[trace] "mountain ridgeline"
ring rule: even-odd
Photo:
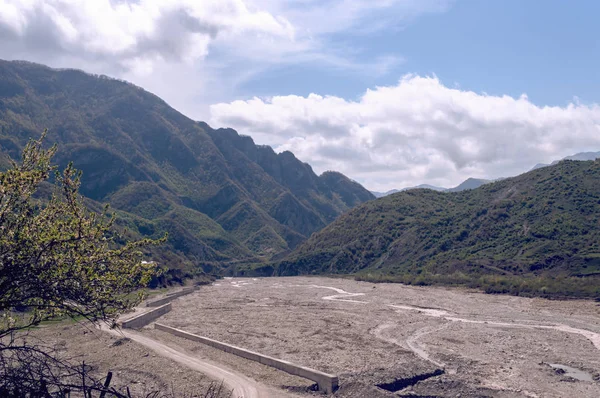
[[[0,61],[0,168],[8,167],[10,158],[17,159],[28,138],[37,138],[44,129],[50,130],[46,141],[59,144],[55,161],[63,167],[70,161],[83,172],[81,191],[92,208],[108,202],[116,213],[118,223],[132,237],[169,235],[167,244],[148,253],[155,260],[178,270],[178,274],[192,273],[200,267],[206,272],[221,272],[241,264],[261,264],[294,248],[345,211],[375,197],[359,184],[336,172],[327,172],[318,177],[308,164],[301,162],[291,152],[275,153],[269,146],[256,146],[250,137],[242,136],[230,129],[212,129],[205,123],[193,121],[170,107],[158,97],[126,82],[73,70],[58,70],[31,63]]]
[[[403,188],[399,190],[397,189],[393,189],[386,192],[379,192],[373,191],[374,196],[378,198],[402,191],[422,188],[431,189],[438,191],[453,192],[457,192],[470,189],[475,189],[486,184],[503,179],[504,178],[498,178],[493,180],[477,178],[468,178],[456,187],[452,188],[446,188],[434,186],[427,184],[421,184],[416,186]],[[586,161],[600,159],[600,152],[580,152],[562,159],[554,161],[550,164],[537,163],[531,170],[532,170],[556,164],[563,160],[567,160]]]
[[[401,192],[363,204],[341,217],[297,248],[287,259],[279,264],[277,272],[282,275],[333,273],[357,274],[359,278],[375,281],[392,281],[421,284],[455,284],[483,288],[490,292],[556,296],[600,296],[600,161],[567,161],[538,169],[519,176],[484,185],[476,189],[445,193],[422,188]]]
[[[377,198],[383,197],[399,192],[416,189],[429,189],[442,192],[459,192],[465,190],[471,189],[475,189],[483,185],[493,182],[492,180],[476,178],[468,178],[456,187],[452,188],[446,188],[435,186],[428,184],[421,184],[416,186],[399,189],[394,189],[384,192],[380,192],[372,191],[373,195]]]
[[[100,210],[103,203],[109,203],[122,236],[131,239],[169,235],[166,244],[148,249],[147,256],[169,268],[164,280],[209,273],[298,275],[303,274],[353,274],[370,281],[393,281],[417,284],[450,284],[470,286],[493,292],[554,296],[600,296],[600,161],[564,161],[500,181],[468,180],[461,192],[410,189],[377,199],[361,185],[334,171],[316,175],[309,165],[298,160],[291,152],[275,153],[271,147],[256,145],[251,138],[230,129],[215,129],[180,114],[156,96],[126,82],[73,70],[58,70],[31,63],[0,61],[0,170],[9,168],[11,159],[18,159],[26,142],[48,128],[48,144],[57,143],[59,148],[55,160],[62,168],[70,161],[84,173],[80,190],[90,208]],[[38,195],[41,199],[50,192],[46,185]]]

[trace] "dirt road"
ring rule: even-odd
[[[276,391],[266,386],[262,385],[238,372],[232,370],[222,365],[198,358],[185,352],[185,350],[175,345],[167,345],[143,334],[139,332],[127,329],[115,330],[111,330],[102,326],[102,330],[113,334],[129,338],[133,341],[150,349],[157,354],[177,362],[189,368],[199,372],[217,381],[223,381],[227,388],[233,391],[232,396],[238,398],[275,398],[288,396],[282,391]]]

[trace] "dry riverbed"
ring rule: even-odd
[[[173,311],[159,319],[161,323],[323,371],[340,375],[340,389],[337,395],[342,397],[415,395],[448,397],[465,396],[516,397],[596,397],[600,396],[600,305],[591,301],[554,301],[506,296],[497,296],[453,289],[405,286],[397,284],[375,284],[341,279],[295,277],[291,278],[238,278],[221,280],[173,303]],[[253,377],[273,385],[291,385],[286,375],[276,371],[260,376],[262,365]],[[549,364],[565,365],[581,372],[577,375],[553,368]],[[153,336],[166,340],[176,339],[162,332],[152,331]],[[381,385],[396,392],[389,392],[375,385]],[[300,382],[295,392],[305,387]]]
[[[600,397],[600,304],[592,301],[555,301],[483,294],[464,290],[371,283],[318,277],[293,277],[289,278],[226,278],[172,302],[173,310],[156,321],[164,324],[340,376],[340,388],[334,395],[341,398],[417,396],[460,397]],[[133,385],[139,392],[175,385],[182,392],[197,393],[206,389],[211,380],[136,343],[96,330],[69,325],[51,327],[35,332],[47,342],[53,342],[87,363],[94,363],[100,375],[110,369],[116,372],[116,383]],[[155,330],[151,324],[140,332],[142,336],[204,361],[217,364],[246,379],[269,397],[316,396],[311,382],[226,353]]]

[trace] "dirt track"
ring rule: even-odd
[[[222,365],[186,353],[186,350],[173,344],[165,344],[141,333],[127,329],[118,331],[109,331],[105,328],[104,330],[111,333],[116,336],[123,336],[153,351],[161,356],[179,363],[188,368],[207,376],[213,380],[223,380],[227,388],[232,391],[232,397],[239,398],[256,398],[281,397],[282,393],[262,385],[251,379]]]
[[[339,374],[341,387],[338,396],[394,396],[411,394],[444,396],[541,397],[600,397],[600,307],[598,303],[579,301],[552,301],[505,296],[494,296],[452,289],[410,287],[392,284],[375,284],[338,279],[296,277],[290,278],[225,279],[174,302],[173,311],[160,319],[162,323],[324,371]],[[374,386],[434,372],[438,368],[443,368],[445,373],[402,388],[395,394]],[[286,378],[279,372],[266,371],[259,367],[251,377],[273,386],[302,384]],[[553,370],[548,363],[569,365],[590,374],[596,381],[579,381]],[[190,344],[156,331],[145,332],[163,341]],[[306,385],[297,385],[296,392],[305,389]],[[236,360],[228,358],[234,368]]]
[[[204,374],[194,370],[184,364],[166,358],[119,333],[106,333],[95,328],[87,322],[78,323],[66,322],[29,331],[25,336],[30,343],[39,344],[54,350],[59,359],[68,360],[74,364],[85,362],[93,377],[103,380],[109,370],[113,375],[111,386],[126,394],[126,387],[129,388],[133,397],[142,397],[151,396],[155,392],[159,392],[159,396],[168,396],[172,394],[177,397],[204,396],[211,386],[222,391],[218,398],[233,398],[226,386],[220,389],[222,378],[211,379]]]

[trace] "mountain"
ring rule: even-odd
[[[562,160],[588,161],[593,160],[600,158],[600,151],[598,152],[583,152],[568,156],[564,158],[560,160],[556,160],[549,164],[538,163],[531,169],[534,170],[543,167],[545,167],[559,163]]]
[[[443,191],[447,190],[446,188],[434,186],[429,184],[420,184],[420,185],[413,187],[409,188],[405,188],[400,191],[402,191],[410,189],[430,189],[436,191]]]
[[[464,181],[456,187],[448,189],[446,190],[449,192],[459,192],[465,190],[474,189],[478,188],[483,185],[488,183],[492,180],[473,178],[468,178],[468,179]]]
[[[595,160],[599,158],[600,158],[600,151],[596,152],[584,152],[578,153],[574,155],[565,157],[563,160],[585,161]],[[551,164],[555,164],[559,162],[560,161],[555,161]]]
[[[473,178],[468,178],[456,187],[452,188],[447,188],[439,187],[428,184],[421,184],[413,187],[409,187],[403,188],[399,190],[395,189],[384,192],[370,192],[377,198],[384,197],[395,193],[402,192],[409,190],[418,189],[430,189],[435,191],[444,192],[458,192],[464,190],[477,188],[492,181],[492,180],[481,179]]]
[[[371,191],[370,191],[376,198],[380,198],[391,194],[394,193],[399,192],[399,190],[394,190],[396,189],[385,192]]]
[[[427,190],[410,190],[365,203],[342,216],[300,246],[278,265],[277,273],[284,275],[333,273],[357,274],[364,278],[422,284],[441,283],[480,287],[492,292],[509,292],[521,294],[600,296],[600,160],[580,162],[568,161],[484,185],[477,189],[444,193]]]
[[[403,188],[399,190],[396,189],[390,190],[386,192],[377,192],[371,191],[372,194],[377,198],[378,198],[390,195],[398,192],[402,192],[407,190],[418,189],[431,189],[437,191],[444,191],[448,189],[440,187],[439,187],[427,184],[422,184],[413,187],[409,187]]]
[[[276,153],[269,147],[256,145],[251,138],[230,129],[213,129],[206,124],[189,119],[152,94],[127,82],[68,69],[59,70],[32,63],[0,61],[0,167],[7,167],[9,157],[16,159],[29,137],[38,137],[46,127],[49,131],[47,142],[60,145],[55,160],[61,167],[72,161],[83,173],[81,191],[91,207],[108,202],[117,214],[120,225],[133,236],[160,236],[165,232],[169,233],[168,245],[150,254],[162,263],[191,272],[199,266],[206,272],[214,272],[240,264],[259,264],[294,248],[348,209],[375,197],[359,184],[336,172],[327,172],[318,177],[309,165],[300,161],[290,152]]]
[[[550,166],[550,164],[539,163],[535,165],[530,171],[538,169],[544,167]]]

